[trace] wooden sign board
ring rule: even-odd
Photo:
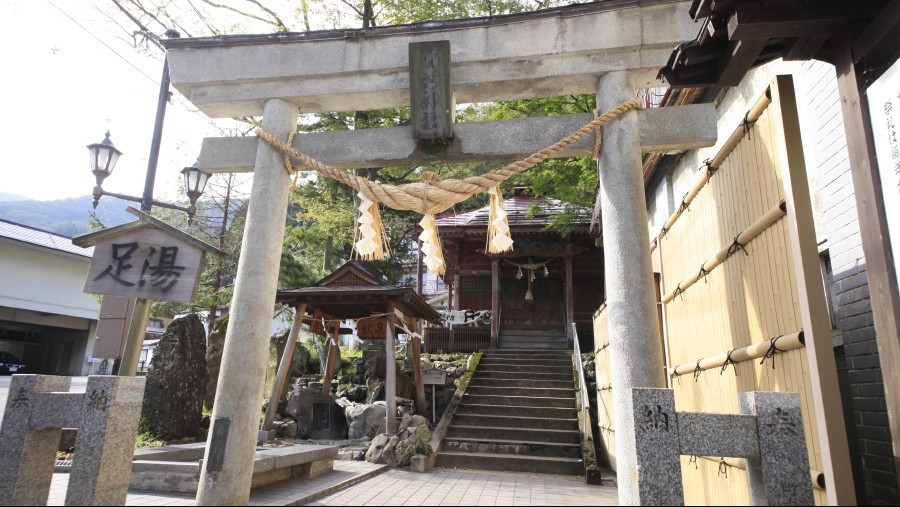
[[[414,139],[421,140],[448,139],[453,137],[452,127],[455,107],[450,84],[450,48],[449,41],[445,40],[409,44],[409,67],[411,111],[411,126]]]
[[[332,318],[329,315],[325,314],[319,310],[315,310],[313,315],[313,319],[310,326],[310,331],[315,334],[323,337],[328,336],[328,332],[327,332],[323,323],[323,318],[326,323]]]
[[[357,321],[357,336],[361,339],[386,339],[387,323],[386,318],[382,317],[383,318],[371,318],[361,319]]]
[[[444,385],[446,382],[447,372],[443,370],[435,368],[431,368],[422,370],[422,380],[425,385]]]
[[[185,302],[191,302],[195,296],[203,266],[206,251],[168,232],[151,226],[128,230],[97,242],[84,289],[88,293],[146,299]]]

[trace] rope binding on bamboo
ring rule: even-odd
[[[360,197],[373,204],[360,211],[364,213],[366,222],[360,225],[366,228],[365,233],[358,235],[358,243],[369,251],[365,258],[379,259],[384,258],[384,254],[377,244],[383,233],[376,228],[382,224],[376,207],[379,203],[397,210],[405,210],[417,212],[425,216],[423,221],[430,225],[434,220],[434,215],[440,213],[478,193],[497,188],[499,184],[519,173],[525,171],[570,146],[592,131],[596,134],[593,157],[598,159],[602,143],[601,126],[629,111],[643,109],[643,103],[636,98],[622,103],[603,114],[594,113],[594,118],[571,135],[525,158],[481,175],[458,179],[439,179],[435,173],[423,172],[421,182],[398,185],[384,184],[337,169],[293,148],[294,133],[289,134],[287,142],[260,128],[256,130],[256,135],[284,154],[285,169],[292,175],[302,170],[312,170],[349,186],[358,192]],[[494,204],[490,221],[495,237],[507,236],[505,221],[506,217],[502,208]],[[435,239],[429,250],[436,252],[428,269],[435,267],[436,272],[442,273],[444,266],[439,237],[435,228],[426,235]],[[506,239],[499,239],[495,242],[489,239],[489,250],[500,252],[512,249],[512,244]],[[494,198],[499,201],[499,191],[495,189]],[[293,161],[300,162],[296,167]]]
[[[772,368],[775,369],[775,357],[776,353],[785,351],[777,348],[777,341],[783,336],[779,336],[771,340],[770,346],[760,362],[760,365],[763,365],[770,357],[772,360]]]

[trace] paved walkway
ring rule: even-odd
[[[397,505],[453,505],[618,505],[617,488],[610,481],[605,481],[603,486],[588,486],[578,477],[543,474],[525,474],[462,469],[439,469],[423,474],[413,473],[406,470],[392,469],[379,476],[308,504],[336,506],[355,505],[374,506]]]
[[[617,489],[609,480],[602,486],[588,486],[578,477],[537,474],[523,474],[460,469],[439,469],[423,474],[409,472],[363,462],[335,461],[333,472],[308,480],[287,481],[254,489],[251,494],[250,505],[265,506],[305,505],[354,506],[379,506],[534,505],[617,505]],[[126,501],[126,506],[191,506],[195,504],[195,495],[130,491]],[[47,505],[63,506],[70,474],[55,474]]]

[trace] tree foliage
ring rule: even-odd
[[[119,21],[124,33],[134,38],[136,47],[154,52],[159,34],[172,27],[188,37],[238,33],[251,33],[343,28],[362,28],[437,20],[503,15],[560,5],[557,0],[192,0],[161,2],[147,0],[113,0],[113,5],[98,3],[98,8]],[[332,267],[350,256],[355,233],[357,200],[351,188],[312,173],[300,173],[291,192],[279,282],[280,289],[310,285],[326,273],[325,264],[331,244]],[[203,278],[201,292],[192,307],[205,308],[229,301],[243,226],[242,208],[246,205],[246,195],[228,202],[236,207],[227,214],[221,204],[226,200],[222,193],[208,200],[220,210],[215,216],[230,216],[228,225],[200,220],[190,229],[179,217],[170,214],[168,219],[229,252],[223,262],[211,262]],[[591,159],[559,159],[546,161],[500,185],[506,196],[518,185],[530,186],[535,194],[553,197],[575,206],[592,206],[596,192],[596,167]],[[594,109],[594,97],[587,95],[467,105],[457,112],[457,121],[478,121],[590,112]],[[301,116],[297,132],[320,132],[409,125],[409,108],[321,113]],[[392,259],[378,264],[392,282],[398,282],[415,242],[415,228],[421,217],[414,213],[382,208],[382,218]],[[473,164],[437,164],[426,167],[383,167],[358,170],[359,174],[379,182],[397,185],[420,180],[423,170],[436,172],[443,178],[462,178],[504,165],[498,161]],[[457,205],[449,211],[463,211],[484,206],[488,199],[484,193]],[[565,234],[571,229],[574,211],[556,216],[553,227]],[[242,118],[251,126],[259,126],[257,118]]]

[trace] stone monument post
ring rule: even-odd
[[[259,427],[272,314],[274,306],[288,200],[290,176],[285,167],[283,154],[259,139],[254,177],[231,309],[208,440],[197,496],[197,505],[246,505],[249,499],[255,451]],[[299,113],[297,106],[280,99],[268,99],[264,105],[263,129],[284,140],[295,130]]]
[[[55,456],[62,428],[77,428],[76,453],[71,472],[65,505],[124,505],[130,481],[132,462],[145,381],[143,377],[89,376],[85,393],[69,393],[70,378],[38,375],[13,375],[4,417],[0,429],[0,470],[4,476],[0,483],[0,505],[46,505],[54,470]]]
[[[746,392],[739,395],[740,414],[675,412],[674,391],[669,389],[634,388],[627,391],[632,400],[636,456],[636,473],[629,479],[635,483],[638,505],[684,505],[680,455],[733,457],[746,459],[751,505],[814,505],[807,448],[804,435],[799,395],[795,393],[767,392]]]
[[[598,165],[605,258],[607,308],[609,317],[610,364],[616,376],[613,398],[616,435],[616,456],[619,502],[623,505],[639,504],[633,413],[628,390],[635,387],[665,387],[664,366],[659,336],[650,253],[648,217],[646,210],[637,111],[628,111],[615,121],[603,126],[601,158]],[[597,89],[597,106],[599,111],[606,111],[625,101],[632,99],[636,90],[628,73],[624,71],[609,72],[600,78]]]

